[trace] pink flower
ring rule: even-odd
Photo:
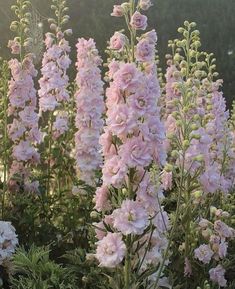
[[[162,207],[158,214],[154,217],[153,222],[153,223],[157,229],[160,233],[164,233],[168,231],[170,227],[169,217],[168,216],[167,212],[163,211],[163,209]]]
[[[137,197],[137,201],[139,201],[146,210],[152,215],[157,214],[155,213],[159,211],[160,207],[159,200],[160,202],[163,198],[162,189],[157,187],[156,186],[151,179],[150,174],[146,172],[144,177],[140,183],[139,183],[137,192],[136,193]]]
[[[127,106],[123,104],[119,104],[121,105],[116,105],[112,111],[110,113],[107,120],[107,125],[108,125],[111,132],[121,138],[127,136],[128,133],[133,133],[134,128],[136,127],[136,123],[134,117],[134,116]]]
[[[150,62],[154,60],[155,56],[155,49],[154,45],[150,44],[148,40],[144,38],[145,39],[140,40],[136,47],[136,57],[137,61],[144,62]]]
[[[94,199],[95,203],[95,209],[98,211],[105,211],[110,209],[111,207],[110,201],[108,199],[109,195],[109,191],[108,187],[104,186],[97,188]]]
[[[121,263],[125,255],[126,250],[126,246],[122,240],[121,234],[115,233],[108,233],[103,239],[97,242],[97,248],[96,253],[95,255],[99,262],[101,267],[106,267],[113,268],[117,266],[117,265]]]
[[[107,229],[105,228],[109,227],[113,228],[113,219],[112,215],[105,215],[102,221],[98,223],[93,223],[93,224],[95,227],[96,238],[99,240],[102,240],[107,234]]]
[[[124,16],[124,10],[121,5],[114,5],[113,9],[113,13],[112,11],[111,16],[117,17],[121,17]]]
[[[227,242],[223,241],[219,244],[218,253],[218,254],[221,259],[225,258],[227,254],[228,244]]]
[[[115,147],[112,142],[112,134],[107,127],[104,129],[104,133],[100,136],[99,142],[102,147],[102,152],[105,157],[109,157],[115,155],[116,153],[116,151]]]
[[[112,215],[114,219],[114,228],[115,228],[124,234],[124,235],[133,234],[141,235],[144,231],[148,225],[149,221],[148,220],[148,215],[145,209],[141,206],[139,202],[134,201],[130,200],[124,200],[121,207],[122,208],[114,210]]]
[[[26,130],[25,126],[21,123],[23,122],[18,121],[17,119],[13,119],[12,125],[11,123],[8,127],[8,134],[10,138],[14,141],[15,141],[23,136],[23,135]]]
[[[146,16],[141,14],[140,12],[136,11],[132,16],[130,24],[132,27],[133,28],[137,30],[145,30],[147,27],[147,18]]]
[[[135,64],[133,63],[122,63],[120,64],[120,68],[114,75],[114,80],[119,88],[122,90],[129,89],[127,88],[131,88],[133,89],[137,87],[138,83],[138,78],[140,75]]]
[[[54,138],[57,138],[62,135],[67,131],[68,131],[69,127],[68,126],[68,118],[67,114],[63,114],[65,115],[58,115],[56,118],[55,122],[53,124],[53,134]]]
[[[13,40],[9,40],[8,45],[8,46],[11,50],[11,53],[14,54],[19,54],[21,49],[21,46],[19,42],[14,40],[13,42]]]
[[[151,0],[140,0],[139,5],[142,10],[148,10],[152,5]]]
[[[150,44],[154,46],[156,45],[158,37],[157,38],[157,34],[155,30],[152,30],[142,35],[141,39],[146,39],[149,43]]]
[[[132,110],[132,114],[136,116],[136,118],[139,117],[144,116],[142,115],[152,114],[156,112],[156,109],[154,99],[150,93],[149,92],[147,87],[142,87],[142,89],[137,90],[135,93],[130,96],[129,96],[127,101],[129,105],[131,110]]]
[[[211,259],[214,254],[214,253],[211,249],[209,245],[203,244],[204,245],[200,245],[199,248],[198,248],[194,250],[195,258],[196,258],[205,264],[208,264],[211,260]]]
[[[163,172],[161,176],[161,178],[162,184],[164,189],[167,190],[169,189],[170,191],[172,188],[172,172],[168,172],[164,171]]]
[[[39,99],[39,103],[41,111],[45,112],[48,111],[54,111],[57,106],[59,105],[54,95],[47,95],[46,97],[42,97]]]
[[[102,170],[103,176],[103,183],[106,185],[112,185],[116,187],[119,187],[124,181],[127,171],[127,169],[125,165],[122,161],[120,157],[117,155],[115,155],[107,159],[104,165]]]
[[[205,172],[201,175],[200,180],[201,183],[204,191],[207,193],[215,193],[220,187],[220,174],[216,167],[214,166],[210,166],[212,167],[207,168]]]
[[[209,270],[210,279],[214,282],[216,283],[221,287],[226,287],[227,283],[227,281],[224,277],[225,273],[225,269],[220,265],[218,265],[218,266]]]
[[[115,34],[111,37],[110,42],[110,48],[114,50],[116,50],[120,52],[121,50],[122,52],[124,48],[127,40],[126,41],[126,36],[123,34],[119,32],[115,32]]]
[[[139,137],[133,137],[129,139],[120,147],[120,151],[119,153],[123,161],[124,162],[130,167],[135,167],[139,166],[144,167],[148,166],[151,162],[152,159],[151,154],[150,148],[147,142],[145,142]]]
[[[26,192],[30,193],[39,194],[40,190],[39,189],[39,182],[37,181],[33,181],[35,182],[27,182],[24,187]]]
[[[19,111],[19,115],[23,124],[27,127],[32,128],[37,123],[39,118],[37,113],[34,111],[35,109],[34,107],[26,106],[20,113]]]
[[[217,220],[216,222],[215,220],[214,226],[214,230],[222,237],[226,238],[230,238],[234,237],[234,230],[235,229],[231,228],[223,222],[221,220]]]
[[[118,61],[112,60],[109,64],[108,69],[109,67],[109,73],[108,71],[110,79],[112,79],[114,74],[118,71],[120,67],[120,63]]]
[[[34,161],[38,162],[39,158],[39,156],[35,149],[35,148],[32,147],[29,141],[20,141],[20,143],[13,148],[13,157],[18,161],[24,161],[22,162],[29,161]]]

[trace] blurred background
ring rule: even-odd
[[[202,49],[214,53],[217,60],[217,70],[224,81],[224,86],[223,90],[227,101],[228,108],[230,108],[232,102],[235,98],[235,0],[152,0],[154,5],[148,12],[150,28],[155,28],[158,33],[158,49],[160,57],[160,65],[164,71],[166,67],[165,60],[165,55],[168,51],[167,47],[167,43],[169,39],[177,38],[177,28],[186,20],[196,22],[201,33],[202,45]],[[110,16],[114,4],[119,4],[123,2],[118,0],[67,0],[70,9],[69,13],[71,17],[70,25],[74,33],[71,40],[71,45],[75,45],[77,38],[82,36],[95,38],[98,47],[105,60],[105,49],[106,43],[115,30],[123,28],[123,20],[115,18]],[[0,56],[9,57],[9,52],[7,46],[8,39],[11,37],[9,26],[14,16],[10,8],[15,0],[0,0]],[[47,18],[52,16],[50,9],[50,0],[31,0],[33,5],[40,15],[40,19],[44,26],[44,30],[47,31]],[[72,56],[75,60],[77,50],[73,49]]]

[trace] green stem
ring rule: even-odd
[[[182,165],[181,171],[180,184],[178,193],[177,206],[176,210],[176,214],[172,230],[170,235],[168,244],[163,257],[162,263],[161,263],[159,268],[158,273],[155,284],[154,289],[157,289],[158,287],[158,283],[161,276],[162,272],[164,268],[165,262],[167,258],[168,254],[175,232],[178,228],[177,229],[177,224],[179,219],[180,213],[180,208],[181,198],[183,190],[184,171],[185,156],[185,152],[183,152]]]
[[[131,272],[131,252],[130,254],[131,246],[131,235],[128,235],[127,238],[127,252],[125,260],[124,273],[124,283],[125,281],[124,289],[130,289],[131,280],[130,276]]]
[[[4,125],[3,123],[4,131],[4,136],[3,140],[4,154],[3,161],[4,165],[3,176],[3,184],[2,203],[2,210],[1,215],[2,213],[2,219],[4,219],[5,200],[6,196],[7,188],[7,183],[8,165],[8,154],[7,152],[8,140],[7,126],[8,122],[7,111],[8,105],[7,90],[8,78],[4,79],[3,93],[4,103],[3,101],[4,119],[3,118]]]
[[[49,136],[48,143],[48,159],[47,176],[47,188],[46,193],[48,198],[50,192],[50,188],[51,172],[51,163],[52,147],[52,113],[50,113],[49,117],[48,132]]]

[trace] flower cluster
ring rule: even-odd
[[[213,223],[205,219],[201,219],[199,223],[199,231],[202,236],[206,242],[198,247],[194,251],[195,258],[199,260],[204,264],[209,264],[213,260],[218,262],[226,258],[227,254],[228,245],[228,241],[235,238],[235,230],[229,226],[220,219],[229,217],[229,213],[220,209],[212,208],[211,210],[216,219]],[[215,268],[210,269],[209,274],[212,281],[216,282],[219,286],[224,287],[226,286],[226,281],[224,277],[225,270],[223,268],[220,264]],[[217,273],[222,277],[218,278]]]
[[[23,181],[23,184],[29,182],[29,172],[25,165],[35,164],[39,162],[40,158],[39,154],[35,148],[35,144],[41,143],[41,134],[38,127],[38,115],[36,111],[37,100],[36,97],[36,92],[33,79],[37,74],[33,64],[33,55],[29,54],[23,59],[22,63],[15,59],[9,60],[9,65],[12,77],[9,84],[9,94],[8,92],[9,102],[8,115],[12,117],[12,122],[8,127],[8,134],[13,143],[13,149],[12,156],[13,162],[11,168],[10,176],[19,175]],[[11,181],[11,185],[17,185],[15,181]]]
[[[75,135],[76,155],[76,163],[80,173],[80,178],[88,183],[93,183],[95,171],[102,165],[102,157],[100,153],[100,149],[99,138],[103,128],[103,124],[102,115],[104,111],[103,90],[103,83],[101,79],[101,71],[99,68],[102,62],[97,50],[94,42],[92,39],[86,40],[82,38],[77,42],[77,71],[76,82],[78,89],[75,95],[76,99],[77,112],[76,117],[76,126],[78,130]]]
[[[41,79],[39,80],[40,88],[38,92],[39,96],[39,103],[40,113],[47,112],[53,112],[57,109],[62,110],[62,114],[64,113],[63,108],[64,103],[68,102],[69,98],[69,94],[67,90],[68,84],[69,79],[66,73],[71,61],[68,55],[70,51],[70,47],[68,41],[65,40],[64,35],[60,30],[55,36],[51,33],[47,33],[45,41],[46,48],[46,52],[44,54],[42,62],[42,67],[41,71],[42,75]],[[57,116],[53,124],[54,136],[56,139],[61,135],[68,130],[67,117]]]
[[[15,249],[18,244],[18,240],[17,236],[15,232],[15,228],[12,226],[10,222],[0,221],[0,265],[2,265],[5,261],[9,259],[15,251]]]

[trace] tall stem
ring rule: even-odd
[[[4,129],[3,136],[3,152],[4,150],[3,159],[3,167],[4,165],[3,174],[3,183],[2,202],[2,212],[1,210],[2,219],[4,219],[5,200],[7,191],[7,185],[8,165],[8,151],[7,153],[8,147],[8,136],[7,129],[8,119],[7,114],[8,102],[7,93],[8,87],[7,89],[8,81],[8,77],[6,76],[6,72],[4,68],[5,68],[3,63],[3,74],[4,72],[3,79],[3,95],[2,93],[3,99],[3,109],[4,113],[3,122],[3,131]]]
[[[46,189],[47,196],[47,198],[50,192],[50,188],[51,172],[51,162],[52,146],[52,119],[53,115],[50,111],[49,119],[48,130],[49,137],[48,142],[48,159],[47,176],[47,191]]]
[[[165,262],[167,258],[169,250],[173,240],[174,235],[177,229],[177,224],[179,219],[180,213],[180,209],[181,199],[183,191],[184,172],[185,162],[185,152],[183,152],[182,163],[181,173],[179,189],[178,193],[177,204],[176,213],[174,223],[171,232],[168,244],[163,257],[162,263],[161,263],[159,268],[158,273],[155,284],[154,289],[157,289],[158,287],[158,283],[161,276],[162,272],[164,268]]]
[[[124,272],[124,278],[125,284],[124,289],[130,289],[131,281],[130,274],[131,276],[131,252],[130,254],[131,246],[131,235],[128,235],[127,238],[127,252],[125,261]]]

